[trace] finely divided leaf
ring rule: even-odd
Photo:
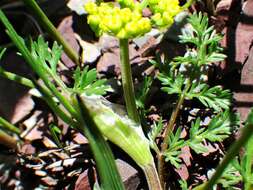
[[[180,138],[181,132],[181,128],[178,128],[175,134],[175,135],[172,133],[170,134],[169,139],[168,145],[169,145],[168,149],[166,150],[164,154],[165,158],[165,161],[169,162],[174,166],[177,168],[179,168],[181,163],[181,158],[180,160],[179,156],[181,153],[181,148],[185,146],[185,144],[184,140]]]
[[[84,93],[89,96],[93,94],[98,95],[102,95],[106,94],[106,92],[111,90],[110,86],[106,84],[106,79],[97,79],[97,74],[96,69],[91,69],[90,71],[88,66],[86,66],[83,70],[82,72],[79,67],[77,67],[74,73],[73,77],[75,81],[73,89],[74,91],[82,94],[83,93]]]
[[[197,83],[193,83],[191,88],[187,94],[186,95],[188,98],[193,99],[191,98],[196,98],[203,104],[207,107],[212,108],[217,112],[219,112],[223,109],[227,109],[230,107],[231,103],[231,94],[229,90],[221,90],[223,89],[219,86],[216,86],[209,88],[210,87],[206,84],[205,83],[201,84]]]

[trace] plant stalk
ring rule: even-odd
[[[216,184],[217,180],[221,177],[223,172],[229,164],[239,152],[241,148],[242,147],[243,147],[245,143],[249,140],[253,133],[253,123],[250,123],[245,126],[239,139],[235,142],[232,145],[229,149],[222,161],[219,165],[215,171],[215,172],[211,178],[204,186],[202,189],[205,190],[210,190]]]
[[[129,59],[129,54],[128,39],[120,39],[120,66],[121,70],[122,82],[123,89],[125,102],[126,104],[127,112],[129,116],[129,118],[136,122],[136,123],[140,123],[140,119],[138,113],[135,100],[134,87],[132,77],[131,67]]]
[[[10,131],[11,132],[13,132],[19,135],[20,133],[20,129],[15,126],[6,120],[4,118],[0,117],[0,125],[4,128]]]
[[[5,78],[16,82],[30,88],[35,88],[35,87],[32,81],[26,78],[16,74],[6,71],[1,67],[0,68],[0,76]]]
[[[152,164],[146,165],[146,166],[142,168],[146,177],[148,184],[150,190],[162,190],[162,189],[159,177],[158,176],[156,168],[153,162]]]
[[[62,45],[64,50],[70,59],[78,65],[79,65],[79,57],[77,53],[75,51],[65,40],[57,30],[52,23],[38,5],[35,0],[23,0],[24,4],[33,12],[36,17],[38,21],[42,26],[56,41]]]
[[[183,93],[180,97],[180,98],[177,103],[176,107],[173,111],[168,124],[165,128],[165,130],[163,134],[164,138],[164,139],[161,145],[161,151],[159,155],[158,153],[158,172],[160,179],[162,185],[164,190],[166,186],[165,180],[166,182],[165,175],[165,159],[163,153],[167,150],[168,146],[168,141],[170,134],[173,130],[173,127],[178,116],[180,109],[184,102],[185,95]]]

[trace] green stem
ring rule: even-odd
[[[53,112],[59,116],[65,123],[76,128],[79,128],[76,126],[78,126],[76,122],[67,114],[61,109],[60,108],[57,104],[53,99],[51,94],[46,87],[45,87],[41,85],[37,82],[35,80],[34,85],[35,83],[36,87],[42,95],[43,100],[46,102]]]
[[[71,60],[75,62],[77,64],[79,64],[79,57],[77,53],[75,51],[64,39],[51,22],[36,2],[35,0],[23,0],[23,1],[28,8],[32,11],[37,18],[37,19],[42,26],[56,41],[62,45],[64,50]]]
[[[161,151],[159,155],[158,153],[158,173],[162,184],[164,189],[165,189],[166,185],[165,180],[166,182],[165,176],[166,172],[165,171],[165,162],[164,153],[167,149],[169,144],[168,145],[170,133],[173,132],[173,128],[179,113],[180,109],[184,102],[186,94],[191,86],[191,82],[188,78],[184,89],[180,95],[179,99],[175,108],[173,111],[168,124],[165,128],[165,130],[163,134],[164,139],[161,145]]]
[[[143,167],[143,170],[145,174],[148,184],[150,190],[162,190],[162,189],[159,177],[158,176],[156,168],[153,162],[152,164],[146,165],[147,166]]]
[[[20,134],[20,129],[15,126],[6,120],[4,118],[0,117],[0,125],[4,128],[8,130],[17,134]]]
[[[122,80],[122,84],[124,93],[124,97],[128,114],[130,119],[131,119],[137,123],[140,123],[140,121],[136,105],[135,98],[133,82],[132,78],[131,67],[129,59],[129,54],[128,39],[120,39],[120,63]]]
[[[165,169],[165,159],[163,153],[167,150],[168,146],[168,139],[170,135],[170,134],[173,130],[173,127],[178,116],[178,114],[182,105],[184,101],[185,96],[186,95],[182,94],[179,99],[176,107],[173,111],[168,124],[165,128],[164,134],[163,132],[164,139],[161,146],[161,151],[159,155],[158,156],[158,173],[162,184],[164,189],[165,189],[166,184],[165,181],[166,181],[165,176],[166,172],[164,171]]]
[[[241,159],[245,160],[246,164],[245,165],[245,171],[243,172],[241,172],[241,174],[243,178],[244,186],[244,190],[250,190],[252,185],[251,175],[252,173],[252,163],[253,153],[253,149],[251,148],[253,141],[252,137],[247,143],[246,148],[245,146],[245,150],[244,157]]]
[[[35,87],[32,81],[26,78],[10,72],[5,71],[1,66],[0,68],[0,76],[5,78],[16,82],[30,88],[35,88]]]
[[[6,133],[4,131],[0,130],[0,144],[2,144],[10,148],[15,149],[17,148],[17,141],[12,137]]]
[[[202,189],[204,190],[208,190],[212,189],[213,185],[216,184],[217,180],[221,177],[223,172],[229,164],[239,152],[241,148],[242,147],[243,147],[245,143],[249,140],[253,133],[253,123],[250,123],[245,126],[239,139],[235,142],[232,145],[229,149],[222,161],[217,168],[215,172],[211,178],[204,186]]]

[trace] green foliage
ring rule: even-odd
[[[145,109],[145,105],[148,94],[150,90],[151,84],[152,86],[153,81],[152,77],[145,76],[143,82],[143,83],[139,91],[137,91],[136,96],[136,103],[137,107],[141,109]]]
[[[180,160],[179,156],[181,152],[181,148],[186,145],[185,141],[181,138],[180,139],[181,132],[181,128],[178,128],[175,134],[171,133],[170,134],[168,141],[169,146],[167,150],[166,150],[164,154],[165,156],[165,161],[169,162],[174,166],[177,168],[179,168],[180,167],[181,159]]]
[[[116,167],[111,149],[100,132],[92,125],[86,125],[88,121],[91,123],[93,119],[87,114],[83,114],[85,107],[81,101],[78,101],[79,105],[76,105],[77,100],[71,96],[73,91],[69,90],[64,83],[56,73],[56,65],[59,60],[60,46],[54,45],[50,53],[47,43],[40,37],[37,42],[32,42],[31,47],[31,51],[29,50],[20,36],[16,32],[2,11],[0,9],[0,20],[7,29],[7,33],[26,61],[43,82],[43,84],[38,84],[35,80],[34,82],[37,86],[37,88],[43,96],[43,98],[54,112],[58,116],[64,121],[84,134],[88,138],[93,155],[96,162],[101,183],[102,189],[116,189],[114,190],[124,189],[123,184]]]
[[[221,177],[218,181],[217,184],[221,184],[223,188],[228,189],[234,190],[238,190],[241,188],[237,188],[236,185],[242,181],[242,177],[236,168],[235,165],[236,160],[235,160],[230,164],[229,164],[227,168],[224,171]]]
[[[219,41],[221,40],[221,36],[217,35],[213,27],[208,27],[208,17],[201,14],[202,13],[197,14],[195,13],[188,18],[189,23],[191,24],[192,28],[188,28],[183,31],[180,37],[180,42],[183,43],[192,44],[194,48],[190,49],[188,48],[184,56],[180,56],[176,57],[167,69],[169,68],[169,73],[168,71],[160,70],[161,74],[158,75],[158,79],[162,82],[162,90],[169,94],[178,94],[179,96],[184,95],[186,99],[191,99],[195,98],[199,100],[204,106],[211,108],[218,112],[222,111],[224,109],[228,109],[231,104],[231,94],[229,90],[224,90],[219,86],[210,87],[203,78],[207,78],[204,72],[205,68],[203,65],[207,65],[214,62],[218,61],[222,61],[226,56],[220,53],[221,49],[219,46]],[[156,65],[161,65],[157,63],[152,63]],[[160,66],[160,68],[164,69]]]
[[[180,37],[180,42],[183,43],[188,43],[193,44],[196,48],[197,46],[197,54],[192,53],[192,51],[190,51],[191,53],[187,56],[178,60],[178,61],[188,63],[195,59],[195,61],[199,66],[202,65],[224,60],[227,57],[219,51],[223,50],[219,47],[219,41],[223,38],[219,35],[215,33],[217,32],[215,31],[213,26],[208,27],[208,17],[200,12],[199,14],[195,13],[189,17],[188,21],[191,25],[193,29],[187,30],[187,29],[182,31],[182,35],[178,37]]]
[[[0,52],[0,60],[2,58],[6,50],[5,48],[3,49],[1,49]]]
[[[179,183],[182,190],[188,190],[189,189],[188,186],[187,181],[183,180],[179,180]]]
[[[158,78],[162,83],[163,86],[166,86],[161,88],[161,89],[169,94],[180,94],[178,95],[182,94],[183,89],[185,81],[184,77],[182,76],[184,75],[171,76],[167,76],[163,74],[159,74],[158,77]]]
[[[232,113],[228,111],[224,111],[226,112],[223,112],[211,119],[210,124],[209,122],[208,127],[203,127],[201,128],[200,122],[200,118],[197,118],[197,119],[194,124],[193,122],[190,131],[190,137],[189,144],[192,149],[197,153],[204,153],[208,151],[202,143],[205,139],[211,142],[220,142],[227,138],[231,133],[232,126],[238,125],[239,123],[238,115]]]
[[[178,128],[175,133],[170,133],[168,145],[169,145],[168,149],[164,153],[166,161],[170,162],[174,166],[178,169],[182,160],[178,157],[181,153],[181,149],[186,146],[188,146],[198,154],[209,152],[207,148],[203,143],[208,141],[211,142],[221,142],[230,135],[234,125],[235,126],[238,125],[239,119],[237,115],[228,111],[225,111],[214,117],[210,121],[206,127],[201,124],[201,119],[197,118],[195,122],[192,123],[189,133],[189,139],[185,139],[181,137],[181,128]],[[154,132],[153,134],[157,133]]]
[[[156,143],[156,139],[161,133],[163,129],[163,121],[161,117],[158,122],[154,122],[151,128],[151,129],[148,134],[149,143],[151,148],[155,151],[156,151],[157,154],[159,154],[159,149]]]
[[[74,73],[74,75],[73,77],[75,82],[74,84],[73,91],[75,92],[79,92],[77,93],[82,94],[84,93],[89,96],[93,94],[98,95],[104,95],[109,91],[111,90],[111,87],[105,83],[108,81],[105,79],[97,79],[97,74],[96,69],[91,69],[90,71],[88,66],[87,66],[81,71],[82,70],[78,67],[77,67]]]
[[[55,75],[56,73],[56,71],[57,65],[60,59],[62,51],[62,47],[60,46],[55,42],[54,43],[51,52],[48,48],[48,43],[44,41],[44,39],[40,36],[37,41],[38,42],[32,42],[31,53],[34,57],[34,58],[39,60],[41,64],[42,67],[44,63],[49,63],[50,67],[50,69]]]
[[[59,148],[63,148],[64,147],[59,138],[60,133],[61,135],[61,130],[54,124],[50,124],[49,127],[50,132],[54,140],[54,141]]]
[[[162,130],[160,122],[156,125],[153,126],[158,128],[151,131],[150,144],[158,153],[159,151],[165,156],[165,161],[170,162],[175,168],[179,168],[181,164],[180,154],[183,147],[187,146],[198,154],[208,153],[207,143],[221,142],[230,135],[233,130],[233,126],[239,125],[237,115],[229,111],[232,96],[229,90],[223,90],[221,86],[210,86],[207,82],[207,74],[211,63],[224,60],[227,57],[221,53],[222,49],[218,44],[222,37],[216,33],[213,26],[209,27],[208,24],[208,17],[199,13],[200,14],[195,13],[187,19],[191,26],[184,29],[181,36],[179,36],[180,42],[187,46],[187,52],[182,56],[175,57],[169,64],[167,61],[162,62],[159,58],[158,61],[151,61],[151,63],[159,69],[159,73],[157,77],[161,82],[163,91],[170,95],[177,95],[178,99],[177,104],[172,113],[169,123],[167,127],[171,128],[176,127],[175,131],[166,132],[162,135],[167,135],[162,143],[161,150],[157,151],[158,147],[154,145],[155,141],[156,135],[160,134]],[[181,135],[182,128],[174,125],[185,99],[190,100],[197,100],[206,107],[213,111],[213,116],[207,124],[203,124],[200,118],[196,118],[192,123],[189,129],[189,135],[183,138]],[[236,179],[234,178],[229,179],[229,175],[232,174],[232,169],[223,177],[229,181],[228,183],[234,184]],[[187,183],[183,181],[179,181],[182,189],[187,189]],[[222,182],[224,186],[226,186],[225,182]]]
[[[239,181],[243,181],[245,190],[249,190],[252,189],[253,185],[253,172],[252,168],[253,162],[252,163],[253,153],[253,149],[252,145],[253,141],[253,137],[251,137],[249,141],[247,143],[245,147],[244,154],[242,155],[238,159],[238,157],[232,162],[234,166],[234,167],[239,174],[237,174],[237,177]],[[227,169],[226,169],[223,174],[227,172]],[[232,175],[228,177],[232,178]]]
[[[186,97],[187,97],[190,99],[196,98],[205,106],[213,109],[218,112],[222,111],[222,109],[229,109],[229,108],[231,104],[231,98],[232,98],[231,94],[229,90],[222,90],[221,86],[218,86],[210,87],[206,84],[204,83],[200,83],[194,82],[192,85],[190,90],[186,93]]]

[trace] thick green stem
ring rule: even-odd
[[[6,120],[4,118],[0,117],[0,125],[4,128],[8,130],[17,134],[20,134],[20,129],[15,126],[14,125],[10,123]]]
[[[157,172],[156,168],[154,164],[155,163],[150,163],[152,164],[146,165],[147,166],[143,167],[143,171],[144,171],[148,184],[150,190],[162,190],[162,189],[159,178]]]
[[[121,64],[120,62],[122,80],[122,84],[124,93],[124,97],[128,114],[130,119],[134,120],[136,123],[140,123],[140,121],[136,105],[135,98],[133,82],[132,78],[131,67],[129,59],[129,54],[128,39],[120,39],[120,56]]]
[[[223,172],[229,164],[239,152],[240,150],[248,140],[249,140],[253,133],[253,123],[249,123],[251,124],[247,124],[243,130],[241,135],[239,139],[234,143],[232,145],[229,149],[222,161],[217,168],[215,172],[211,178],[204,186],[202,189],[204,190],[208,190],[212,189],[213,185],[216,184],[217,180],[221,177]]]
[[[32,0],[23,0],[23,1],[28,8],[32,11],[37,18],[37,19],[42,26],[56,41],[62,45],[64,50],[71,60],[75,62],[77,64],[79,64],[79,57],[77,53],[75,51],[64,39],[51,22],[48,18],[40,8],[36,1]]]

